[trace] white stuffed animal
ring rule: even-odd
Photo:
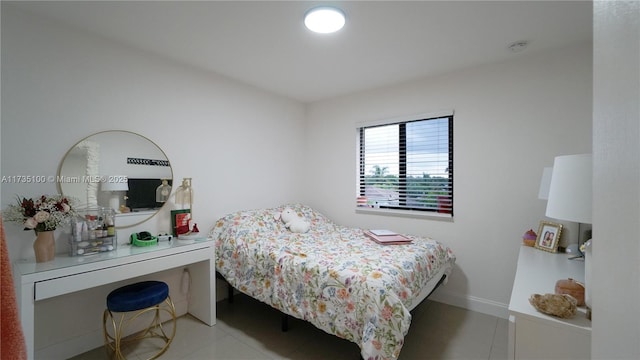
[[[285,225],[291,232],[298,233],[306,233],[310,227],[310,223],[301,217],[297,215],[293,209],[289,208],[285,208],[282,212],[276,215],[276,219],[281,219]]]

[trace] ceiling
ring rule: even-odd
[[[220,74],[260,88],[304,102],[311,102],[460,69],[532,54],[542,51],[592,40],[592,7],[590,1],[352,1],[330,2],[306,1],[128,1],[91,1],[75,2],[48,1],[44,2],[19,2],[20,8],[195,67]],[[346,13],[347,23],[343,29],[333,34],[314,34],[303,26],[303,15],[308,9],[321,4],[336,4]],[[507,48],[510,43],[522,40],[531,42],[524,51],[513,53]]]

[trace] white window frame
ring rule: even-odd
[[[454,199],[453,176],[453,117],[454,113],[451,109],[442,111],[432,112],[373,121],[361,122],[356,124],[357,155],[356,160],[356,197],[361,196],[362,192],[361,147],[360,130],[364,128],[405,123],[423,120],[436,119],[450,117],[449,128],[449,174],[450,180],[449,184],[450,188],[450,211],[446,213],[426,209],[424,210],[417,210],[394,207],[378,207],[360,206],[356,205],[355,209],[356,213],[406,217],[417,218],[428,218],[440,220],[453,220]]]

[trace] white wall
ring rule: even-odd
[[[52,24],[3,5],[2,34],[2,175],[54,175],[66,151],[82,138],[98,131],[117,129],[132,131],[144,135],[160,146],[171,162],[174,176],[178,184],[183,177],[192,177],[196,195],[194,213],[201,229],[208,229],[217,218],[239,208],[269,206],[297,198],[299,183],[288,174],[297,172],[301,159],[304,107],[300,104],[221,77],[187,68],[136,50]],[[2,189],[2,207],[14,200],[15,194],[30,196],[56,192],[56,183],[32,185],[5,183]],[[16,240],[9,243],[11,256],[28,256],[32,233],[19,231],[19,226],[7,223],[7,229]],[[266,173],[283,176],[260,176]]]
[[[298,199],[300,183],[291,175],[299,172],[304,128],[304,108],[302,104],[221,77],[191,69],[92,35],[72,30],[17,10],[2,3],[2,72],[1,175],[54,175],[66,151],[83,138],[95,132],[116,129],[132,131],[144,135],[160,146],[171,162],[175,179],[192,176],[195,193],[194,216],[201,231],[207,231],[216,219],[229,212],[244,208],[273,206]],[[83,345],[95,347],[102,343],[100,321],[107,289],[101,288],[57,301],[44,301],[38,311],[39,324],[35,347],[51,357],[66,357],[72,345],[60,343],[76,335],[62,330],[60,326],[72,319],[84,334],[95,332]],[[5,223],[10,258],[33,257],[34,234],[13,223]],[[19,195],[28,197],[57,192],[56,183],[30,184],[3,183],[1,205],[3,209]],[[145,229],[154,231],[169,224],[168,210],[164,210],[150,221],[138,227],[117,231],[121,239],[127,239],[130,232]],[[180,279],[179,274],[170,274],[165,277],[169,282]],[[72,311],[82,308],[82,315]],[[58,244],[62,252],[66,244]]]
[[[555,155],[591,152],[592,57],[590,43],[549,53],[519,58],[507,62],[477,67],[436,77],[316,103],[309,106],[307,118],[307,173],[312,175],[305,180],[307,202],[340,223],[352,226],[386,228],[409,233],[431,236],[452,247],[457,256],[457,267],[447,285],[433,295],[436,299],[505,317],[515,270],[515,265],[522,234],[530,228],[537,229],[540,220],[544,220],[545,202],[537,198],[543,167],[552,165]],[[454,206],[455,218],[453,222],[356,214],[354,210],[356,193],[356,123],[360,122],[443,110],[454,109]]]
[[[592,274],[593,326],[591,351],[593,359],[636,359],[640,358],[640,278],[640,64],[640,1],[595,1],[594,6],[594,146],[593,253]]]

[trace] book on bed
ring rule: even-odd
[[[399,235],[395,232],[390,230],[384,229],[370,229],[368,231],[377,236],[382,236]]]
[[[393,232],[389,230],[365,230],[364,234],[372,240],[380,244],[386,245],[401,244],[407,244],[412,242],[411,239],[403,235]]]

